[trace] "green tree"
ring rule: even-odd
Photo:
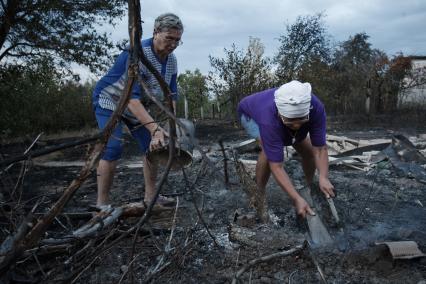
[[[334,87],[335,103],[334,107],[337,113],[345,114],[350,113],[357,113],[365,109],[366,99],[372,96],[371,84],[375,71],[376,63],[381,60],[385,56],[383,52],[372,48],[368,41],[369,37],[366,33],[359,33],[352,36],[347,40],[342,42],[339,47],[335,52],[333,66],[334,72]]]
[[[199,69],[196,69],[193,73],[187,69],[185,73],[178,75],[178,82],[179,94],[180,98],[178,102],[177,109],[179,116],[183,117],[184,113],[184,101],[186,97],[188,104],[189,114],[189,118],[201,118],[201,108],[207,109],[208,103],[208,91],[206,77],[202,75]]]
[[[26,1],[8,0],[1,0],[0,13],[0,62],[6,61],[20,64],[43,57],[63,67],[73,62],[89,66],[93,72],[102,69],[105,65],[110,63],[110,50],[113,46],[106,33],[100,34],[97,30],[101,24],[107,21],[111,24],[122,16],[125,10],[124,1],[120,0],[96,0],[74,1],[64,0],[60,1],[54,0],[37,1],[33,0]]]
[[[53,65],[53,63],[47,60],[34,60],[29,62],[28,66],[13,65],[5,66],[0,66],[0,92],[2,95],[2,102],[0,105],[0,133],[2,137],[11,137],[42,132],[49,133],[67,130],[73,130],[88,126],[94,126],[95,119],[94,119],[91,108],[91,95],[93,87],[93,83],[87,83],[83,85],[70,81],[63,81],[61,73],[57,72]]]
[[[312,87],[313,93],[317,95],[328,108],[333,105],[333,87],[335,83],[334,79],[335,75],[332,68],[331,68],[330,64],[320,60],[319,58],[315,58],[310,61],[302,65],[299,71],[298,79],[303,82],[309,82]]]
[[[217,58],[210,56],[210,64],[215,70],[209,74],[209,80],[210,88],[216,99],[220,104],[222,109],[226,109],[229,114],[235,114],[238,103],[244,96],[269,88],[274,84],[274,75],[271,71],[271,64],[269,58],[264,56],[264,47],[258,38],[250,38],[246,52],[240,50],[234,45],[229,49],[224,48],[225,58]]]
[[[274,58],[274,61],[277,65],[277,71],[276,73],[280,83],[284,83],[296,79],[300,79],[300,74],[304,68],[306,72],[306,67],[313,63],[324,62],[328,62],[330,59],[329,37],[323,21],[324,15],[320,13],[312,16],[299,16],[294,24],[288,25],[286,27],[286,33],[280,36],[279,40],[281,45],[280,46],[278,52]]]

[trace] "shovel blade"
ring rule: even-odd
[[[306,217],[309,230],[310,236],[312,240],[313,244],[320,246],[324,245],[331,244],[333,241],[331,237],[323,223],[318,215],[313,216],[309,215]]]
[[[319,246],[327,245],[332,243],[333,241],[331,237],[323,223],[318,213],[315,216],[307,215],[306,219],[309,231],[309,234],[313,244]],[[309,187],[300,190],[300,193],[314,211],[316,211],[314,206],[313,201]]]

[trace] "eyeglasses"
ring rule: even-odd
[[[163,37],[164,41],[168,44],[173,44],[177,46],[179,46],[183,44],[183,42],[180,38],[178,39],[171,37],[166,35],[166,36]]]
[[[309,122],[309,113],[307,116],[299,118],[287,118],[283,116],[280,115],[280,117],[284,125],[288,126],[292,126],[298,124],[303,124],[307,122]]]

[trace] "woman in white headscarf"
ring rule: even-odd
[[[268,181],[271,173],[281,188],[288,193],[296,208],[296,212],[304,218],[307,214],[313,215],[315,214],[309,205],[296,190],[282,165],[284,161],[283,146],[292,146],[302,156],[302,165],[308,185],[312,184],[316,169],[319,175],[319,187],[328,199],[334,196],[334,188],[328,177],[328,152],[326,144],[326,116],[323,104],[312,92],[311,84],[292,81],[277,88],[269,89],[246,97],[241,101],[238,107],[242,125],[250,136],[258,140],[262,149],[259,155],[256,167],[256,182],[259,190],[265,190]]]

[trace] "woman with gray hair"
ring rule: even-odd
[[[159,125],[161,111],[147,98],[140,85],[135,83],[128,106],[124,113],[122,119],[113,132],[107,144],[97,169],[98,194],[97,201],[97,206],[101,208],[110,204],[109,192],[112,185],[114,173],[122,152],[123,136],[123,129],[124,123],[138,143],[143,156],[143,171],[145,182],[145,203],[150,204],[155,193],[155,183],[158,167],[146,158],[146,153],[150,150],[158,149],[164,145],[165,132]],[[153,38],[142,40],[142,47],[145,55],[167,83],[172,93],[173,107],[176,108],[177,92],[177,61],[173,52],[182,42],[183,25],[179,17],[171,13],[166,13],[157,17],[154,24]],[[105,76],[100,79],[94,90],[92,102],[99,128],[103,129],[106,125],[117,105],[126,83],[128,66],[130,57],[128,48],[119,55],[112,67]],[[140,64],[139,69],[140,74],[151,92],[159,100],[163,102],[165,98],[159,84],[153,75],[144,65]],[[157,201],[161,204],[173,203],[173,201],[161,195]]]
[[[183,33],[183,25],[179,17],[172,13],[166,13],[157,17],[154,24],[154,31],[161,31],[173,29],[179,30]]]

